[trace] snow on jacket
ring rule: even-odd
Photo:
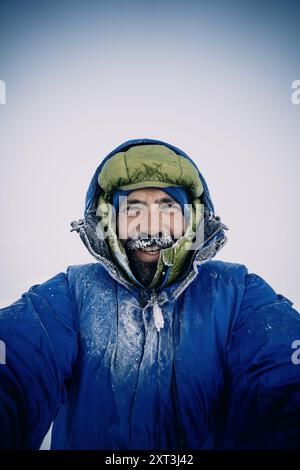
[[[277,292],[261,277],[248,271],[245,265],[212,259],[226,242],[225,227],[215,213],[205,180],[199,172],[204,191],[205,215],[205,243],[197,252],[186,275],[156,289],[145,289],[129,279],[114,261],[105,242],[97,237],[95,212],[99,196],[98,176],[104,163],[116,153],[135,145],[150,143],[164,145],[185,158],[190,158],[179,149],[164,142],[146,139],[125,142],[108,155],[97,169],[87,192],[84,219],[71,223],[97,262],[70,266],[42,284],[32,286],[20,299],[0,311],[0,339],[6,347],[6,361],[0,365],[0,448],[38,449],[53,420],[52,449],[184,449],[300,448],[300,368],[293,347],[300,338],[300,318],[291,301]],[[160,307],[164,320],[164,327],[158,332],[155,327],[153,311]]]

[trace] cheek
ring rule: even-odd
[[[174,217],[173,224],[173,228],[172,226],[174,238],[178,239],[179,238],[183,236],[185,231],[185,220],[182,214],[176,214]]]
[[[137,227],[139,224],[139,217],[128,217],[125,213],[125,215],[120,215],[117,219],[117,225],[118,235],[119,239],[126,240],[130,237],[132,237],[136,233]]]
[[[128,219],[126,215],[122,215],[118,214],[120,215],[117,218],[117,232],[119,239],[127,240],[128,238]]]

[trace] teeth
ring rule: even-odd
[[[146,247],[142,248],[142,251],[151,252],[155,252],[160,251],[160,248],[158,247]]]

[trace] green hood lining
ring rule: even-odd
[[[203,187],[197,169],[189,160],[182,156],[178,155],[173,151],[163,145],[149,145],[134,146],[123,152],[119,152],[112,156],[104,165],[98,177],[98,182],[105,194],[111,195],[115,189],[136,189],[145,186],[158,186],[162,187],[173,186],[184,186],[190,193],[194,197],[200,197],[203,192]]]
[[[101,215],[102,231],[106,226],[106,241],[113,257],[131,281],[136,282],[129,265],[129,261],[122,243],[117,236],[115,227],[112,220],[112,210],[110,204],[113,192],[117,189],[138,189],[146,187],[153,187],[183,186],[189,191],[191,201],[192,212],[186,233],[169,248],[161,250],[156,272],[151,283],[148,287],[152,288],[158,285],[164,268],[171,267],[166,285],[171,284],[182,272],[191,252],[188,248],[191,244],[200,221],[203,217],[204,207],[199,199],[203,192],[203,186],[197,168],[189,160],[163,145],[157,144],[146,144],[131,147],[125,151],[114,154],[104,165],[98,176],[98,182],[102,192],[97,202],[102,207],[97,209],[97,215]]]

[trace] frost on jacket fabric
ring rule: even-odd
[[[201,175],[204,192],[206,235],[204,245],[198,250],[187,275],[164,287],[150,291],[130,282],[113,261],[106,245],[96,237],[94,212],[97,196],[97,177],[103,161],[91,182],[87,195],[84,219],[72,224],[96,261],[88,264],[69,266],[65,273],[60,273],[43,283],[32,287],[11,305],[0,310],[0,339],[6,344],[6,364],[0,364],[0,447],[38,449],[53,420],[52,449],[109,449],[118,450],[141,449],[257,449],[300,448],[300,366],[292,360],[294,340],[300,340],[300,318],[291,301],[275,291],[266,281],[256,274],[248,272],[246,266],[212,259],[226,241],[223,224],[215,214],[205,181]],[[158,332],[154,325],[153,306],[159,306],[164,318],[164,327]],[[107,158],[129,146],[151,141],[143,139],[127,142],[113,151]],[[180,149],[164,144],[183,155]]]

